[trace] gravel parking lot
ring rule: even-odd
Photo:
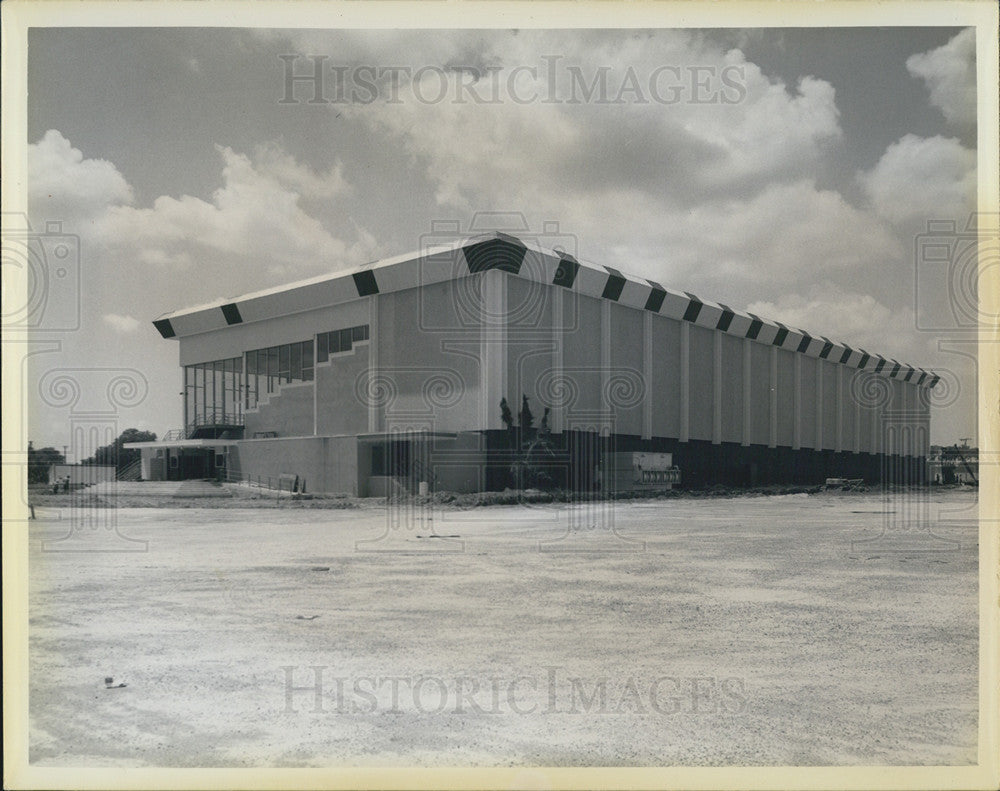
[[[407,507],[335,510],[187,508],[105,509],[73,534],[69,512],[43,509],[30,527],[30,761],[41,766],[601,765],[968,764],[976,760],[978,638],[976,493],[955,490],[892,495],[835,493],[595,504],[421,510]]]

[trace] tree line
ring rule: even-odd
[[[114,442],[97,448],[93,455],[79,462],[85,465],[115,466],[119,472],[140,458],[140,450],[123,447],[125,443],[154,441],[158,438],[154,432],[142,431],[135,428],[130,428],[123,431]],[[33,443],[29,441],[27,462],[29,483],[43,483],[48,481],[48,470],[52,464],[66,464],[65,454],[53,447],[34,448]]]

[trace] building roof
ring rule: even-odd
[[[922,386],[933,387],[941,378],[932,372],[781,323],[665,287],[656,281],[639,278],[609,267],[583,261],[558,249],[547,249],[531,241],[498,231],[450,241],[428,243],[424,249],[357,267],[165,314],[152,322],[164,338],[181,337],[334,305],[374,294],[392,292],[465,277],[494,268],[531,281],[560,286],[588,296],[608,300],[728,334]]]

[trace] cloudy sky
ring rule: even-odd
[[[28,158],[30,219],[35,230],[54,220],[80,239],[81,328],[63,336],[60,350],[37,356],[30,386],[49,368],[81,366],[134,366],[149,379],[150,395],[121,416],[122,424],[162,433],[182,423],[177,345],[159,338],[150,320],[167,311],[352,266],[418,248],[438,222],[509,224],[491,212],[519,213],[538,241],[575,247],[577,255],[923,367],[942,370],[959,399],[934,413],[932,442],[974,435],[973,368],[968,358],[938,348],[943,334],[919,329],[952,323],[942,305],[916,304],[915,243],[929,220],[955,220],[961,230],[974,208],[976,185],[976,111],[974,31],[958,28],[724,30],[300,31],[217,29],[75,29],[34,29],[29,36]],[[38,402],[28,432],[36,446],[67,444],[65,412]],[[319,62],[322,83],[286,82],[287,74],[311,74]]]

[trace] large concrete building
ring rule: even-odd
[[[505,398],[516,421],[526,395],[536,430],[544,420],[551,450],[544,460],[557,484],[586,489],[596,483],[602,458],[626,451],[671,452],[687,486],[720,483],[817,482],[832,476],[904,481],[923,480],[929,439],[929,390],[939,378],[931,372],[694,296],[504,234],[492,233],[329,275],[168,314],[153,322],[163,337],[177,341],[183,373],[184,426],[156,443],[141,443],[144,477],[152,479],[223,476],[230,478],[298,476],[312,492],[384,493],[393,482],[460,491],[508,486],[510,466],[536,431],[509,430],[499,404]]]

